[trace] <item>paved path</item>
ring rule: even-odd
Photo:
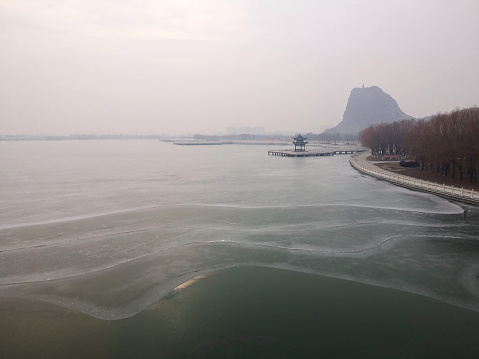
[[[354,168],[363,173],[392,183],[404,187],[414,190],[430,193],[461,202],[474,205],[479,205],[479,193],[474,192],[474,190],[465,190],[465,189],[452,186],[440,185],[427,181],[418,179],[411,177],[398,174],[380,168],[367,160],[371,153],[367,152],[351,156],[350,163]]]

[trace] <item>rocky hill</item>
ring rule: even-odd
[[[339,133],[342,135],[352,135],[356,136],[358,132],[372,125],[383,123],[388,123],[405,119],[411,119],[412,117],[404,113],[399,107],[397,103],[392,97],[376,86],[365,88],[354,88],[351,92],[346,109],[343,116],[343,120],[335,127],[324,132],[327,133]]]

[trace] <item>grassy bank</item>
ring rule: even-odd
[[[423,170],[419,167],[412,168],[410,167],[401,167],[397,161],[375,161],[372,157],[368,157],[368,161],[369,161],[381,169],[402,175],[411,177],[440,184],[440,185],[444,184],[447,186],[453,186],[459,188],[463,187],[465,189],[479,191],[479,182],[470,182],[469,179],[464,176],[461,181],[458,174],[454,179],[449,176],[445,176],[440,173],[433,172],[425,169]]]

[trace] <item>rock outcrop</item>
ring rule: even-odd
[[[383,123],[389,123],[406,119],[411,119],[412,117],[404,113],[399,107],[397,103],[392,97],[376,86],[365,88],[354,88],[351,92],[346,109],[343,116],[343,120],[335,127],[324,132],[327,133],[339,133],[342,135],[351,135],[356,136],[359,132],[372,125]]]

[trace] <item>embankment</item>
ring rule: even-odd
[[[479,206],[479,193],[472,190],[451,186],[443,185],[399,174],[384,170],[376,166],[367,160],[370,153],[361,153],[351,156],[350,161],[351,165],[360,172],[391,183],[400,186],[414,190],[430,193],[449,199],[473,205]]]

